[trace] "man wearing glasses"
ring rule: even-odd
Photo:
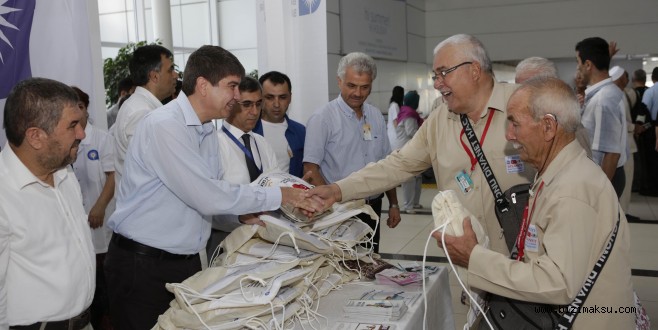
[[[514,146],[505,140],[507,101],[517,85],[495,82],[490,60],[481,42],[472,36],[462,34],[453,36],[440,43],[434,50],[433,72],[434,88],[439,90],[445,102],[431,114],[411,140],[403,147],[386,158],[326,187],[316,187],[310,193],[332,201],[349,200],[371,195],[375,192],[387,190],[432,167],[440,190],[456,190],[462,204],[475,215],[483,225],[491,241],[491,249],[509,255],[508,250],[494,211],[495,206],[493,193],[476,158],[477,153],[471,148],[460,119],[460,115],[465,115],[464,119],[469,121],[499,185],[500,191],[504,191],[514,185],[529,182],[536,172],[524,164]]]
[[[229,115],[223,122],[217,133],[219,137],[219,153],[221,166],[224,170],[221,179],[234,184],[247,184],[253,181],[262,173],[276,169],[281,170],[278,166],[275,151],[263,136],[252,132],[260,116],[263,99],[261,84],[252,77],[244,76],[238,87],[240,94],[240,99],[235,104]],[[235,215],[226,214],[213,216],[212,232],[207,246],[208,258],[210,259],[219,243],[235,229],[241,225],[242,220],[251,215]]]

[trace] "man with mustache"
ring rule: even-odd
[[[483,171],[478,164],[476,154],[470,146],[462,125],[460,115],[470,122],[488,161],[490,168],[498,182],[500,191],[505,191],[514,185],[529,182],[535,171],[526,167],[513,146],[504,139],[507,101],[517,85],[499,83],[495,80],[490,60],[481,42],[473,36],[461,34],[452,36],[438,44],[434,51],[433,71],[434,88],[441,92],[445,102],[427,118],[412,139],[398,151],[394,152],[386,158],[326,187],[317,187],[309,193],[326,199],[330,202],[360,198],[392,188],[431,167],[434,172],[438,187],[443,190],[456,190],[462,204],[476,216],[489,236],[492,250],[509,255],[495,212],[494,197]]]
[[[240,99],[234,105],[228,117],[224,121],[220,129],[218,129],[220,161],[224,170],[222,179],[235,184],[248,184],[255,180],[260,174],[275,170],[281,170],[278,165],[275,151],[263,136],[252,132],[260,116],[263,99],[261,86],[259,82],[251,77],[245,75],[239,85]],[[251,215],[244,215],[222,214],[214,217],[211,236],[208,242],[207,251],[209,261],[217,247],[234,229],[240,226],[242,221]]]
[[[386,122],[380,110],[365,102],[371,91],[373,82],[377,75],[376,64],[371,57],[363,53],[354,52],[346,55],[340,60],[337,72],[340,94],[337,98],[321,108],[316,110],[307,123],[307,133],[304,149],[304,173],[311,172],[309,182],[316,186],[335,182],[364,167],[368,164],[384,158],[391,152],[386,130]],[[400,215],[395,186],[391,186],[386,192],[390,204],[388,226],[392,228],[396,227],[400,220]],[[374,194],[362,196],[380,217],[383,194],[379,191]],[[374,251],[378,253],[379,227],[374,234]],[[376,222],[365,215],[362,219],[374,229]]]
[[[574,329],[634,329],[635,313],[630,311],[635,307],[632,288],[630,258],[630,229],[619,203],[614,189],[603,171],[586,156],[586,152],[575,139],[575,133],[580,121],[578,102],[570,87],[557,78],[538,77],[527,81],[510,97],[507,109],[508,126],[504,137],[516,146],[523,161],[538,171],[532,186],[532,193],[516,244],[518,254],[516,258],[477,246],[477,239],[468,220],[463,221],[464,235],[458,237],[445,235],[445,246],[454,264],[468,269],[468,282],[470,286],[508,298],[559,306],[580,307],[584,310],[574,316],[569,313],[562,317],[563,321],[569,321]],[[442,248],[441,232],[435,232],[434,236]],[[601,312],[600,306],[607,306],[609,310]],[[485,328],[482,321],[479,329]]]
[[[96,263],[86,214],[82,203],[80,187],[70,165],[75,161],[79,145],[85,134],[81,124],[84,115],[78,106],[78,96],[73,89],[57,81],[41,78],[30,78],[17,84],[8,96],[4,111],[4,123],[8,141],[0,154],[0,329],[43,329],[47,323],[49,327],[72,329],[91,329],[89,322],[89,307],[94,296]]]

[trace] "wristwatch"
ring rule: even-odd
[[[392,208],[398,208],[399,210],[399,205],[397,204],[390,204],[389,209]]]

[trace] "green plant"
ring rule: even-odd
[[[108,58],[104,60],[103,70],[104,74],[104,80],[106,92],[106,104],[108,107],[118,101],[118,84],[120,80],[129,76],[129,69],[128,65],[132,57],[132,55],[137,48],[149,44],[145,41],[141,41],[136,43],[131,42],[119,49],[117,56],[114,58]]]
[[[249,76],[253,78],[258,80],[259,77],[258,73],[258,69],[255,69],[250,72],[246,74],[248,75],[246,76]]]

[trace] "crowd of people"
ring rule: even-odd
[[[404,213],[414,214],[420,207],[422,172],[432,170],[439,190],[456,190],[461,203],[482,223],[491,243],[488,249],[478,245],[469,220],[464,221],[464,236],[434,236],[456,264],[467,268],[470,286],[508,298],[560,306],[572,303],[612,238],[613,246],[584,306],[604,305],[619,308],[634,306],[629,250],[630,238],[627,216],[631,191],[657,196],[658,136],[658,87],[645,88],[645,71],[634,71],[628,88],[628,72],[609,65],[617,45],[595,36],[576,43],[576,90],[558,78],[554,63],[536,56],[520,62],[516,69],[516,84],[497,82],[485,46],[475,37],[459,33],[436,45],[432,66],[434,86],[440,94],[427,118],[419,116],[419,92],[394,86],[386,120],[381,111],[367,101],[378,73],[375,59],[358,51],[341,57],[336,74],[340,95],[317,107],[305,125],[287,117],[292,98],[292,82],[286,74],[271,70],[257,80],[248,76],[236,56],[218,46],[203,46],[189,55],[181,82],[170,50],[154,44],[137,48],[129,64],[130,76],[119,84],[120,100],[108,110],[109,133],[89,123],[89,96],[79,88],[44,78],[30,78],[16,85],[7,99],[4,116],[8,142],[0,156],[0,329],[43,329],[54,325],[74,329],[150,329],[174,298],[164,284],[181,282],[204,268],[222,240],[239,225],[263,225],[257,215],[289,204],[310,217],[324,211],[336,202],[363,199],[381,217],[384,194],[388,200],[387,226],[395,229]],[[532,192],[513,259],[494,210],[503,190],[525,182]],[[635,328],[634,314],[581,314],[571,321],[574,328]],[[302,178],[317,187],[310,190],[249,186],[260,174],[278,170]],[[374,253],[380,245],[378,221],[362,217],[374,230]],[[395,189],[401,185],[403,197],[400,204]],[[471,139],[479,140],[479,148],[471,147]],[[650,77],[658,82],[658,67]]]

